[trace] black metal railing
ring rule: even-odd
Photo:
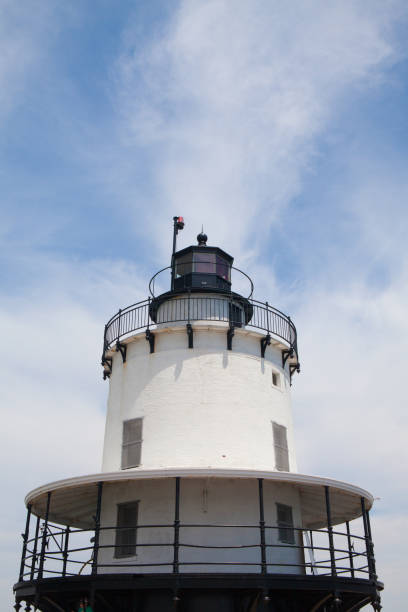
[[[167,266],[158,271],[149,281],[149,292],[153,298],[158,297],[156,293],[156,282],[161,280],[161,284],[169,285],[167,279],[163,282],[162,274],[171,273],[171,284],[172,290],[176,289],[175,284],[180,289],[185,291],[191,287],[191,275],[205,275],[213,287],[217,287],[216,276],[226,281],[227,286],[231,287],[231,273],[235,273],[240,283],[244,280],[249,289],[249,293],[244,291],[243,292],[248,294],[246,299],[252,298],[254,287],[252,279],[244,272],[238,268],[226,263],[220,264],[214,260],[201,258],[198,261],[193,258],[192,259],[175,262],[175,268],[172,266]]]
[[[321,576],[340,575],[351,577],[370,578],[370,561],[367,555],[364,536],[340,531],[333,531],[334,536],[345,541],[344,546],[339,543],[335,546],[330,544],[328,530],[313,530],[307,532],[309,539],[308,544],[303,529],[291,527],[295,537],[295,544],[268,543],[272,533],[276,534],[282,527],[267,524],[263,526],[265,537],[264,541],[258,539],[259,525],[203,524],[170,523],[137,525],[133,527],[138,533],[138,541],[143,530],[156,530],[159,535],[163,535],[163,529],[168,531],[169,542],[163,542],[161,536],[155,541],[137,542],[135,555],[129,560],[115,559],[115,550],[123,545],[98,543],[99,562],[95,563],[95,530],[66,528],[51,524],[41,530],[40,539],[45,538],[45,550],[38,553],[38,540],[34,537],[27,540],[20,581],[56,576],[62,577],[88,574],[128,567],[129,571],[152,569],[160,567],[166,572],[179,573],[200,565],[200,570],[212,573],[221,567],[263,573],[290,572]],[[236,530],[238,543],[228,545],[193,543],[182,540],[191,529],[224,530]],[[251,549],[258,550],[258,559],[253,555],[226,561],[222,554],[220,558],[194,555],[194,560],[183,560],[186,550],[195,551],[211,550],[232,555],[232,551],[247,551]],[[168,556],[164,561],[157,561],[154,554],[150,559],[140,551],[149,548],[159,549],[161,556]],[[245,532],[246,537],[250,529],[254,532],[253,542],[239,543],[239,531]],[[115,526],[100,527],[99,536],[102,542],[104,533],[112,532],[116,534],[119,528]],[[299,552],[299,559],[287,560],[295,551]],[[172,539],[176,528],[180,539]],[[308,555],[314,560],[301,560]],[[144,557],[141,562],[136,557]],[[126,530],[133,529],[127,525]],[[168,550],[169,555],[162,554]]]
[[[102,483],[97,483],[97,498],[93,529],[85,529],[55,525],[48,520],[52,493],[47,496],[47,509],[43,523],[37,518],[33,536],[30,535],[31,506],[28,510],[19,578],[20,582],[38,580],[49,577],[64,577],[88,574],[112,573],[125,567],[129,572],[161,572],[175,574],[198,570],[202,573],[227,572],[271,574],[286,573],[314,576],[335,576],[364,579],[376,583],[377,579],[369,518],[363,497],[361,501],[362,516],[353,520],[353,534],[347,522],[344,529],[331,526],[330,487],[324,487],[328,527],[310,530],[292,525],[272,524],[267,520],[263,498],[263,479],[259,479],[259,522],[247,524],[219,523],[189,523],[180,521],[180,477],[175,477],[174,521],[161,524],[139,524],[123,527],[99,524],[102,499]],[[121,529],[133,531],[133,548],[128,559],[116,551],[123,552],[123,540],[117,536]]]
[[[120,310],[105,324],[102,363],[106,363],[107,351],[119,343],[124,338],[140,330],[153,331],[158,324],[175,323],[190,323],[201,320],[224,322],[234,327],[251,327],[266,333],[268,337],[272,336],[281,339],[287,346],[289,351],[297,358],[297,334],[295,326],[289,317],[269,304],[252,299],[246,300],[247,306],[233,296],[209,297],[187,293],[163,302],[157,311],[156,321],[153,321],[150,315],[151,311],[152,297]]]

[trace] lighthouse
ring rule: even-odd
[[[292,381],[299,368],[297,330],[292,320],[269,302],[255,299],[252,279],[234,265],[234,257],[219,246],[210,246],[203,230],[197,237],[197,244],[177,250],[177,236],[185,225],[182,216],[173,218],[173,248],[170,265],[152,276],[148,298],[118,311],[104,326],[102,372],[109,385],[102,468],[100,473],[61,480],[36,488],[25,497],[27,511],[18,581],[14,586],[16,610],[73,611],[85,597],[93,612],[151,612],[155,611],[204,612],[322,612],[359,610],[368,605],[379,612],[382,584],[377,577],[369,513],[373,503],[373,495],[356,485],[297,471],[291,404]]]

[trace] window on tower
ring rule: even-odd
[[[289,471],[289,457],[287,439],[287,431],[286,427],[272,421],[273,436],[275,456],[275,466],[277,470],[282,471]]]
[[[276,503],[277,511],[278,538],[280,542],[291,544],[295,544],[295,538],[293,526],[293,518],[292,507],[280,503]]]
[[[272,382],[273,386],[278,387],[282,386],[281,385],[280,380],[280,374],[277,372],[276,371],[272,371]]]
[[[136,554],[136,541],[138,514],[138,500],[133,502],[130,502],[118,504],[117,509],[117,519],[114,558],[121,558],[133,556]]]
[[[125,469],[139,466],[141,461],[142,430],[143,422],[143,418],[136,418],[134,419],[123,421],[122,455],[121,468]]]

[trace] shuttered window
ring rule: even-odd
[[[273,433],[273,437],[275,456],[275,466],[277,470],[282,471],[289,471],[289,460],[287,438],[287,429],[283,426],[274,422],[272,423]]]
[[[295,544],[295,538],[293,526],[293,518],[292,507],[283,504],[277,503],[277,514],[278,536],[279,541],[285,543],[291,544]]]
[[[123,422],[122,456],[121,467],[123,469],[139,466],[141,461],[142,430],[143,421],[142,417],[129,420]]]
[[[138,512],[138,507],[139,501],[118,504],[117,509],[117,518],[115,546],[115,558],[120,558],[134,556],[136,553],[136,541]]]

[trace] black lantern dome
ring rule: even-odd
[[[200,246],[206,246],[206,245],[208,238],[206,234],[202,230],[200,234],[197,235],[197,239],[199,247]]]
[[[189,246],[175,253],[173,260],[173,270],[172,291],[214,291],[231,292],[231,269],[234,258],[218,247],[206,246],[207,238],[207,234],[201,233],[197,235],[198,246]]]

